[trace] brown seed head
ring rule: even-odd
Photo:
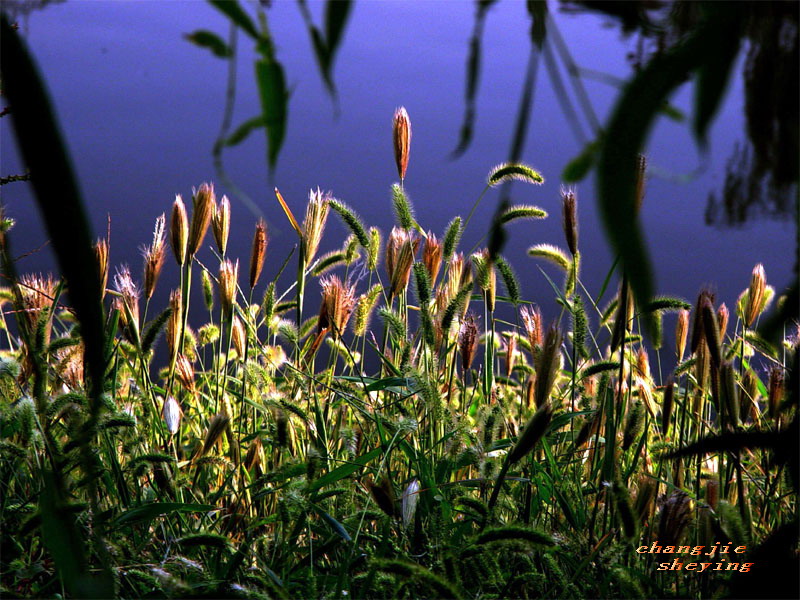
[[[22,302],[21,310],[30,332],[35,332],[40,312],[51,307],[54,301],[56,284],[51,275],[45,276],[41,275],[23,274],[17,284],[18,296]],[[51,320],[49,320],[45,330],[45,342],[49,344],[51,329]]]
[[[696,353],[701,342],[705,341],[705,333],[704,316],[702,308],[706,303],[710,303],[713,307],[714,299],[714,294],[708,290],[704,289],[699,294],[695,308],[692,328],[691,347],[691,353]]]
[[[166,330],[166,335],[167,341],[170,351],[171,362],[176,358],[179,348],[182,319],[182,298],[180,289],[176,289],[170,293],[169,306],[171,310],[170,315],[167,321]]]
[[[674,378],[671,374],[666,381],[663,397],[661,420],[661,425],[662,435],[666,435],[668,430],[674,405]]]
[[[339,339],[346,328],[350,316],[355,305],[355,288],[348,284],[344,284],[338,276],[332,276],[319,280],[322,288],[322,301],[318,323],[318,333],[330,328],[333,339]]]
[[[108,282],[109,268],[109,246],[107,240],[103,239],[98,239],[94,246],[94,250],[97,262],[99,276],[101,287],[101,301],[105,296]]]
[[[783,368],[779,366],[773,366],[769,373],[768,388],[768,400],[767,404],[770,418],[777,420],[781,404],[784,394],[784,375]]]
[[[729,310],[724,302],[719,307],[717,311],[717,321],[719,326],[720,338],[722,340],[724,340],[726,333],[727,325],[729,321]]]
[[[478,345],[478,329],[475,317],[472,313],[468,313],[463,321],[459,335],[459,346],[462,362],[462,372],[466,373],[470,368],[476,354]]]
[[[688,334],[690,312],[685,309],[681,309],[678,314],[675,337],[676,339],[676,353],[678,358],[678,362],[682,362],[685,352]]]
[[[685,492],[676,490],[671,493],[662,506],[659,524],[658,540],[660,544],[677,546],[684,534],[691,520],[691,500]]]
[[[442,248],[441,243],[432,232],[428,232],[423,248],[422,260],[430,279],[431,287],[435,286],[436,281],[442,262]]]
[[[170,240],[174,255],[179,266],[183,266],[186,260],[188,240],[188,220],[185,205],[180,195],[176,195],[171,215]]]
[[[233,306],[235,301],[238,278],[238,259],[235,264],[226,259],[221,264],[218,278],[219,282],[220,296],[220,302],[225,316],[229,318],[232,314]]]
[[[393,143],[395,159],[399,177],[402,182],[405,178],[409,159],[411,135],[411,126],[408,114],[404,107],[400,107],[395,112],[393,120]]]
[[[519,310],[532,352],[535,354],[542,345],[543,336],[542,317],[541,312],[538,306],[531,308],[524,306]]]
[[[214,237],[220,254],[224,256],[226,251],[230,228],[230,203],[227,196],[224,194],[218,205],[215,205],[211,224]]]
[[[648,354],[644,348],[639,348],[637,355],[637,370],[639,374],[643,379],[648,380],[650,379],[651,375],[649,360]]]
[[[139,290],[132,278],[129,268],[124,265],[117,272],[114,278],[114,286],[116,290],[120,295],[120,307],[125,319],[125,324],[129,328],[134,340],[138,340],[139,328]]]
[[[766,277],[764,268],[762,264],[758,263],[752,271],[751,280],[746,301],[744,315],[747,326],[750,327],[763,309],[763,304],[766,288]]]
[[[506,376],[510,378],[515,364],[517,343],[517,338],[515,334],[513,334],[507,339],[506,346]]]
[[[190,361],[185,355],[179,353],[175,367],[175,373],[178,380],[181,384],[188,392],[193,393],[195,392],[194,370]]]
[[[259,278],[260,274],[262,270],[265,258],[267,245],[267,237],[266,224],[263,219],[259,219],[256,225],[251,254],[250,264],[249,281],[251,289],[255,287]]]
[[[390,297],[396,296],[408,286],[412,265],[414,261],[419,242],[414,233],[394,226],[387,242],[386,251],[386,267],[390,282]]]
[[[241,360],[245,360],[246,356],[245,354],[246,336],[245,328],[241,320],[238,316],[234,315],[232,323],[232,330],[231,330],[233,346]]]
[[[709,479],[706,484],[705,497],[707,503],[714,511],[717,508],[719,499],[719,483],[717,479]]]
[[[306,268],[311,264],[319,246],[328,216],[330,195],[324,194],[318,189],[309,191],[309,201],[306,210],[306,214],[303,223],[303,234],[301,240],[301,245]]]
[[[215,208],[216,201],[213,184],[203,183],[193,195],[193,205],[191,227],[188,246],[188,258],[191,259],[199,250],[206,234]]]
[[[568,247],[573,256],[577,254],[578,248],[578,238],[577,203],[575,191],[573,189],[561,187],[561,191],[563,212],[563,227]]]
[[[144,292],[145,298],[149,300],[152,297],[164,263],[166,250],[165,243],[165,216],[163,213],[157,219],[154,227],[153,238],[151,245],[143,247],[142,251],[144,259]]]

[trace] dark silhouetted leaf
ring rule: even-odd
[[[184,36],[187,40],[200,47],[209,49],[215,56],[225,59],[231,57],[233,53],[230,47],[218,36],[212,32],[205,30],[198,30],[190,34]]]
[[[265,127],[265,120],[263,115],[260,115],[247,120],[234,130],[234,132],[224,140],[224,146],[236,146],[249,136],[250,133],[255,130],[260,128]]]
[[[276,61],[265,58],[255,62],[256,75],[263,114],[263,119],[267,129],[268,157],[270,167],[274,167],[285,135],[287,112],[288,94],[286,89],[284,73],[281,65]]]
[[[259,34],[250,18],[242,8],[237,0],[210,0],[211,5],[215,7],[224,14],[239,27],[245,31],[249,36],[255,39],[259,39]]]
[[[588,173],[594,165],[597,159],[598,150],[600,146],[600,142],[596,140],[587,144],[578,156],[572,159],[562,171],[562,180],[566,183],[571,183],[580,181],[585,178]]]

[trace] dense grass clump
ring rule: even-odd
[[[440,237],[418,224],[404,185],[411,133],[404,110],[395,117],[399,182],[389,196],[399,222],[388,236],[362,222],[352,207],[317,189],[310,193],[302,223],[276,189],[277,198],[300,242],[294,281],[285,287],[278,283],[286,258],[270,256],[266,226],[257,222],[250,258],[227,255],[231,204],[205,183],[192,194],[191,207],[176,197],[169,220],[161,214],[145,252],[143,288],[127,268],[111,269],[107,240],[96,243],[98,272],[104,288],[105,342],[101,405],[94,416],[80,327],[65,299],[63,282],[50,275],[12,275],[2,293],[3,352],[0,361],[1,584],[4,596],[90,595],[93,588],[76,573],[104,573],[117,596],[364,598],[673,597],[737,594],[751,577],[763,582],[796,549],[797,448],[796,337],[768,341],[760,336],[757,322],[776,298],[760,264],[732,311],[703,290],[695,307],[681,299],[659,296],[643,307],[635,303],[624,272],[612,300],[590,293],[581,280],[576,193],[563,190],[565,248],[535,242],[535,220],[548,216],[535,206],[510,206],[499,222],[531,233],[531,257],[550,261],[564,272],[564,282],[552,285],[562,312],[546,318],[521,288],[509,261],[483,249],[464,254],[459,245],[466,221],[456,216]],[[691,557],[637,552],[642,546],[713,546],[717,542],[746,547],[746,552],[723,560],[752,566],[693,572],[657,569],[662,562]],[[487,188],[511,179],[541,184],[542,176],[526,165],[504,164],[489,173]],[[339,250],[317,256],[331,210],[351,232]],[[639,328],[645,319],[676,329],[676,348],[666,349]],[[178,282],[160,278],[169,248],[181,271]],[[168,304],[157,307],[155,288],[171,287]],[[203,289],[203,304],[191,303],[198,281]],[[664,364],[678,363],[674,373],[661,372]],[[211,228],[215,247],[203,244]]]

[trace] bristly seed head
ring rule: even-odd
[[[411,270],[419,243],[419,239],[410,231],[394,226],[387,242],[386,251],[386,268],[390,283],[390,296],[394,297],[407,288],[409,281]]]
[[[101,301],[105,298],[108,281],[109,269],[109,246],[106,239],[98,239],[94,246],[94,250],[98,267],[98,271],[101,287]]]
[[[423,248],[422,261],[429,275],[431,286],[435,286],[436,281],[442,262],[442,247],[441,243],[432,232],[428,232]]]
[[[315,190],[310,190],[308,203],[302,229],[303,231],[301,242],[303,256],[306,268],[310,265],[314,258],[318,249],[328,216],[330,195],[322,192],[318,188]]]
[[[152,245],[143,247],[142,251],[144,259],[144,294],[147,301],[152,297],[162,269],[165,257],[165,215],[162,213],[156,220],[154,228]]]
[[[174,255],[179,266],[183,266],[186,262],[188,239],[188,220],[185,205],[180,195],[176,195],[171,215],[170,240]]]
[[[206,234],[215,208],[216,200],[213,184],[203,183],[193,195],[193,205],[191,225],[188,247],[188,258],[191,260],[199,250]]]
[[[227,196],[223,195],[219,204],[214,206],[214,212],[212,218],[212,231],[220,254],[224,257],[226,253],[227,244],[230,230],[230,203]]]
[[[685,352],[688,335],[690,312],[685,309],[681,309],[678,314],[675,337],[676,339],[676,352],[678,359],[678,363],[682,362]]]
[[[251,253],[250,266],[249,281],[251,289],[255,287],[261,273],[265,259],[267,244],[267,235],[266,224],[263,219],[259,219],[256,225]]]
[[[238,259],[235,264],[226,259],[222,263],[220,267],[219,275],[220,301],[224,314],[228,319],[232,315],[233,305],[235,301],[236,295],[238,276]]]
[[[320,284],[322,288],[322,300],[318,324],[318,334],[327,329],[331,330],[331,337],[335,340],[339,339],[346,328],[347,323],[355,305],[355,288],[348,284],[344,284],[337,275],[320,279]]]
[[[461,330],[459,334],[459,346],[462,362],[462,369],[464,373],[469,370],[477,352],[478,342],[478,328],[475,317],[472,313],[468,313],[462,323]]]
[[[566,188],[562,187],[561,191],[563,210],[563,226],[568,247],[573,256],[577,254],[578,250],[578,229],[576,192],[571,188]]]
[[[405,108],[400,106],[395,112],[393,120],[393,145],[396,165],[400,179],[404,182],[409,160],[411,136],[411,126],[409,116]]]
[[[763,264],[759,263],[752,270],[751,280],[746,301],[744,315],[747,326],[750,327],[763,309],[762,306],[766,288],[766,276]]]

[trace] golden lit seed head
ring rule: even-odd
[[[108,282],[109,268],[109,248],[107,240],[103,239],[98,239],[94,246],[95,257],[97,261],[98,271],[101,287],[101,301],[105,296]]]
[[[245,354],[246,336],[245,328],[241,320],[238,316],[234,315],[232,325],[232,331],[231,329],[233,346],[241,360],[245,360],[246,356]]]
[[[301,241],[302,249],[306,267],[311,264],[319,246],[324,230],[328,215],[330,195],[322,192],[318,189],[309,191],[309,199],[303,224],[303,233]]]
[[[762,306],[766,288],[766,276],[763,264],[759,263],[752,270],[751,280],[746,301],[745,314],[746,326],[750,327],[763,309]]]
[[[257,223],[254,235],[250,263],[249,281],[251,289],[255,287],[261,273],[265,259],[267,244],[267,236],[266,223],[262,218]]]
[[[144,293],[146,300],[152,298],[165,258],[165,216],[163,213],[157,218],[154,228],[152,244],[142,249],[144,260]]]
[[[230,228],[230,203],[227,196],[223,195],[219,204],[214,206],[214,211],[212,219],[212,230],[220,255],[225,256]]]
[[[407,288],[411,270],[419,243],[419,240],[413,232],[398,227],[394,227],[387,242],[386,253],[386,267],[390,282],[390,295],[394,297]]]
[[[411,136],[411,126],[408,114],[404,107],[400,107],[395,112],[393,120],[393,145],[396,165],[401,182],[405,179],[409,159]]]
[[[216,201],[213,184],[202,183],[193,195],[193,205],[191,225],[188,247],[188,258],[192,258],[199,250],[206,234],[215,208]]]
[[[430,279],[431,287],[435,286],[436,281],[442,262],[442,247],[441,243],[432,232],[428,232],[423,248],[422,260]]]
[[[344,284],[338,276],[331,276],[320,279],[320,284],[322,288],[322,300],[318,324],[318,332],[329,329],[334,340],[338,339],[345,330],[349,319],[355,305],[355,288],[348,284]]]
[[[190,361],[184,354],[178,355],[175,367],[175,373],[178,380],[185,389],[191,393],[195,392],[194,370]]]
[[[176,195],[171,214],[170,241],[178,265],[183,266],[186,262],[188,239],[188,220],[185,205],[180,195]]]
[[[169,306],[171,310],[169,318],[166,327],[166,336],[170,352],[171,360],[174,360],[178,352],[179,348],[182,319],[182,298],[180,289],[176,289],[170,293]]]
[[[726,304],[722,303],[719,307],[717,311],[717,319],[719,327],[720,334],[720,338],[724,340],[729,319],[729,310]]]
[[[685,309],[681,309],[678,314],[675,337],[676,339],[676,353],[678,357],[678,362],[682,362],[685,352],[688,335],[690,312]]]
[[[225,316],[228,317],[232,316],[233,305],[235,301],[238,276],[238,259],[235,264],[226,259],[221,264],[219,274],[220,302]]]

